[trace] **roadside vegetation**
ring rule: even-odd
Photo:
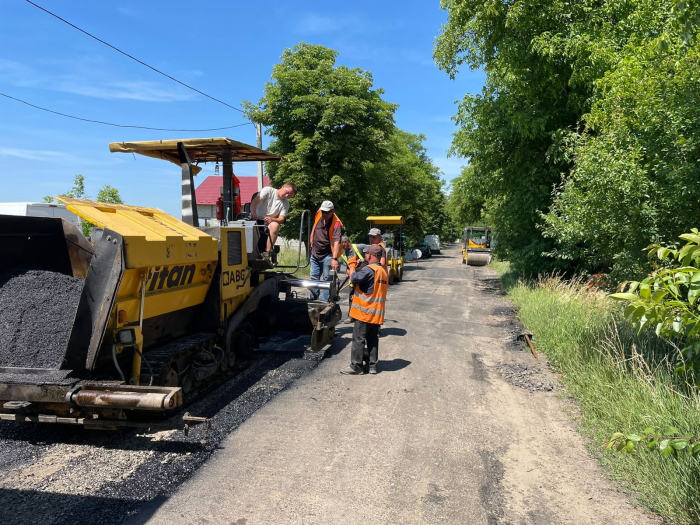
[[[278,255],[278,265],[285,266],[291,266],[293,267],[297,265],[299,257],[299,253],[297,248],[282,246]],[[305,268],[301,268],[293,274],[295,277],[302,278],[308,278],[310,274],[310,265]],[[308,262],[303,246],[299,263],[302,267]],[[292,273],[294,268],[285,268],[282,270]]]
[[[561,379],[569,395],[576,400],[580,410],[579,421],[583,432],[589,439],[590,451],[599,458],[625,490],[632,491],[647,508],[676,523],[688,524],[700,522],[700,461],[697,455],[680,454],[669,457],[639,447],[629,454],[615,452],[604,446],[617,431],[630,429],[661,428],[669,427],[689,435],[700,435],[700,396],[696,387],[686,382],[685,377],[674,373],[676,348],[650,330],[640,331],[624,318],[623,307],[601,290],[592,289],[580,280],[566,280],[557,275],[533,280],[520,280],[507,263],[494,263],[494,269],[500,273],[504,289],[517,308],[518,315],[524,326],[534,334],[536,348],[547,356],[554,369],[562,374]]]
[[[700,367],[700,267],[698,263],[700,218],[698,174],[700,170],[700,89],[698,84],[700,0],[558,0],[523,2],[472,2],[441,0],[448,19],[435,40],[434,57],[438,66],[454,79],[464,68],[484,70],[487,78],[480,94],[466,94],[457,107],[451,154],[470,160],[453,184],[448,206],[456,228],[479,223],[492,227],[498,238],[495,255],[510,262],[495,265],[524,325],[536,335],[536,345],[562,374],[565,386],[581,407],[581,422],[595,452],[627,489],[633,489],[650,509],[678,523],[700,523],[700,451],[699,381]]]
[[[498,253],[527,275],[561,270],[571,274],[607,272],[616,280],[641,279],[652,269],[642,250],[651,243],[666,244],[700,224],[700,186],[696,183],[700,165],[700,91],[698,82],[700,5],[699,0],[558,0],[515,2],[441,0],[448,19],[436,38],[434,56],[437,63],[450,77],[457,77],[462,70],[480,68],[487,74],[482,93],[464,95],[453,119],[457,126],[450,153],[470,160],[460,177],[453,181],[450,208],[457,226],[483,221],[498,233]]]
[[[436,234],[443,238],[453,235],[451,221],[446,209],[447,199],[439,171],[427,154],[424,136],[405,132],[396,127],[394,117],[397,105],[383,99],[383,88],[374,86],[371,71],[335,65],[339,52],[322,46],[302,43],[283,52],[281,62],[273,67],[271,82],[266,83],[263,96],[257,103],[243,102],[247,116],[253,121],[262,123],[271,137],[269,150],[284,155],[291,162],[271,163],[264,168],[274,185],[290,182],[297,184],[298,194],[292,199],[288,219],[282,227],[282,234],[291,238],[298,235],[300,210],[307,209],[315,211],[323,200],[329,199],[335,203],[337,212],[352,240],[366,240],[368,228],[366,217],[370,215],[402,215],[408,220],[404,229],[410,243],[422,241],[425,234]]]

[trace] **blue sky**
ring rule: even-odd
[[[258,101],[283,50],[302,41],[331,47],[339,52],[338,64],[372,71],[376,87],[384,87],[386,100],[400,105],[395,118],[400,129],[426,135],[429,153],[448,181],[458,174],[464,160],[446,157],[453,131],[454,102],[468,92],[480,92],[484,73],[465,70],[453,82],[432,63],[433,40],[446,17],[437,0],[326,2],[298,1],[293,2],[155,1],[92,2],[36,0],[38,4],[142,60],[211,95],[238,107],[241,100]],[[229,126],[245,122],[242,114],[202,97],[109,49],[22,0],[3,0],[0,21],[0,92],[58,111],[96,120],[164,128],[195,129]],[[108,152],[108,142],[222,136],[255,144],[255,127],[248,125],[221,132],[181,133],[115,128],[75,121],[52,115],[0,97],[0,123],[1,201],[34,201],[69,190],[75,173],[84,174],[88,193],[93,196],[106,183],[118,188],[127,204],[158,207],[179,217],[180,197],[179,168],[166,162]],[[255,164],[238,163],[234,169],[238,175],[255,175]],[[207,166],[197,180],[213,173],[213,166]]]

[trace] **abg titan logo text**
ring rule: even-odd
[[[161,290],[165,287],[166,289],[191,284],[196,270],[196,264],[189,265],[181,265],[170,267],[157,267],[153,270],[149,270],[149,275],[147,281],[147,287],[148,291]]]

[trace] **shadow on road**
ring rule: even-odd
[[[407,331],[405,329],[399,328],[382,328],[381,333],[382,337],[394,335],[392,336],[402,336],[406,335]]]
[[[386,372],[392,372],[401,370],[405,368],[411,364],[412,362],[404,359],[398,358],[388,361],[382,361],[380,358],[377,368],[379,373]]]

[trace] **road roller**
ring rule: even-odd
[[[462,248],[462,264],[467,264],[473,266],[484,266],[490,264],[492,256],[491,253],[491,230],[487,227],[482,227],[468,226],[464,231],[464,238]]]

